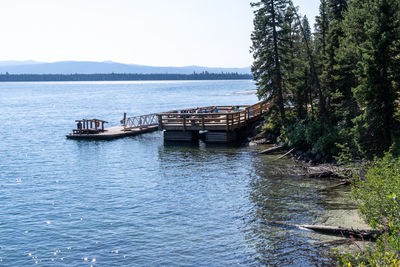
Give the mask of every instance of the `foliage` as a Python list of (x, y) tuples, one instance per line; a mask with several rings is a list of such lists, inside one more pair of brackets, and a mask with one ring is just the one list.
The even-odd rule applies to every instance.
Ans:
[(314, 155), (319, 154), (325, 157), (329, 157), (338, 153), (338, 148), (336, 144), (339, 138), (337, 128), (321, 124), (317, 121), (307, 120), (307, 119), (296, 123), (283, 128), (280, 140), (285, 143), (290, 147), (294, 147), (300, 149), (306, 150), (310, 150)]
[(273, 104), (271, 116), (279, 116), (282, 123), (285, 121), (285, 115), (283, 93), (283, 85), (282, 62), (286, 59), (284, 58), (285, 52), (283, 50), (285, 46), (283, 43), (287, 41), (284, 37), (287, 28), (285, 24), (285, 15), (287, 14), (288, 6), (290, 0), (262, 0), (251, 5), (258, 8), (255, 12), (254, 29), (251, 36), (252, 44), (251, 50), (253, 54), (254, 60), (252, 67), (253, 76), (259, 89), (258, 90), (259, 97), (269, 100)]
[(358, 203), (360, 212), (365, 219), (372, 227), (377, 228), (381, 227), (385, 225), (385, 220), (388, 220), (388, 226), (390, 231), (393, 229), (400, 229), (400, 158), (393, 158), (391, 154), (387, 154), (381, 159), (375, 159), (372, 165), (368, 170), (364, 178), (360, 177), (356, 178), (352, 190), (354, 196)]
[(364, 29), (366, 36), (365, 40), (359, 45), (362, 51), (357, 70), (359, 84), (354, 90), (355, 95), (359, 104), (364, 111), (355, 121), (356, 125), (356, 139), (361, 151), (368, 156), (381, 155), (390, 148), (393, 142), (394, 130), (399, 126), (394, 117), (397, 94), (399, 89), (397, 85), (398, 81), (399, 61), (398, 57), (400, 52), (398, 45), (399, 33), (399, 6), (396, 0), (378, 0), (364, 7), (369, 13), (373, 14), (365, 24)]
[[(339, 255), (339, 266), (400, 266), (400, 203), (398, 197), (400, 194), (400, 158), (393, 157), (390, 153), (386, 153), (382, 159), (376, 159), (372, 162), (364, 162), (364, 164), (358, 165), (359, 173), (355, 178), (352, 189), (352, 193), (359, 205), (359, 210), (366, 220), (373, 228), (381, 230), (383, 233), (378, 239), (376, 243), (370, 246), (361, 248), (354, 242), (359, 251), (356, 255)], [(347, 158), (343, 155), (343, 159)], [(366, 169), (366, 172), (361, 172)]]
[(399, 0), (321, 0), (320, 13), (316, 19), (315, 32), (312, 36), (307, 18), (299, 15), (291, 0), (263, 0), (253, 4), (256, 8), (252, 38), (254, 62), (252, 70), (258, 89), (259, 97), (273, 104), (269, 117), (268, 129), (281, 135), (280, 140), (297, 149), (307, 149), (328, 157), (338, 156), (341, 151), (346, 150), (354, 156), (371, 158), (382, 155), (389, 150), (394, 154), (400, 154), (400, 25)]
[(339, 266), (393, 266), (397, 267), (400, 266), (400, 236), (398, 230), (394, 234), (390, 235), (387, 232), (377, 240), (377, 243), (372, 246), (367, 248), (365, 247), (362, 249), (356, 245), (360, 251), (355, 256), (350, 254), (344, 255), (339, 255)]

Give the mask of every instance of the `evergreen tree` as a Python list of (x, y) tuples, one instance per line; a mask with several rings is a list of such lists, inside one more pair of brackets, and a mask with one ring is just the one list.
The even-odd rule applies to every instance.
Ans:
[(327, 0), (321, 0), (320, 6), (319, 9), (319, 14), (316, 18), (315, 31), (314, 36), (315, 34), (315, 41), (316, 45), (315, 45), (318, 64), (319, 73), (321, 74), (323, 70), (323, 64), (325, 55), (326, 57), (327, 45), (327, 39), (329, 27), (328, 10), (328, 5)]
[(288, 5), (288, 0), (262, 0), (251, 5), (258, 8), (255, 12), (254, 25), (254, 30), (251, 37), (252, 41), (251, 51), (253, 52), (254, 62), (252, 66), (252, 70), (254, 78), (259, 89), (258, 92), (259, 97), (269, 100), (273, 103), (273, 107), (275, 118), (279, 115), (282, 124), (286, 119), (284, 106), (283, 89), (283, 78), (281, 62), (283, 61), (282, 54), (282, 42), (280, 38), (283, 30), (284, 17), (286, 13)]
[[(340, 24), (343, 34), (343, 38), (339, 38), (339, 46), (336, 51), (334, 59), (336, 63), (333, 68), (334, 73), (333, 77), (336, 89), (333, 93), (332, 107), (334, 111), (333, 117), (340, 123), (342, 128), (352, 128), (353, 124), (352, 120), (359, 114), (359, 108), (351, 88), (355, 88), (358, 84), (356, 73), (357, 65), (362, 53), (359, 44), (365, 41), (366, 37), (364, 30), (364, 26), (365, 24), (373, 14), (369, 14), (365, 8), (359, 8), (368, 5), (368, 1), (362, 0), (351, 0), (347, 10), (341, 14), (344, 16)], [(345, 138), (349, 139), (354, 138), (350, 135)]]
[[(339, 40), (343, 35), (342, 25), (343, 15), (347, 8), (347, 0), (328, 0), (328, 10), (329, 26), (327, 38), (327, 42), (325, 54), (324, 59), (324, 66), (322, 76), (322, 80), (325, 87), (328, 101), (327, 102), (327, 107), (330, 111), (330, 114), (334, 112), (331, 108), (332, 99), (337, 90), (335, 78), (338, 74), (339, 75), (337, 67), (335, 70), (336, 63), (336, 56), (338, 52), (339, 46)], [(332, 118), (335, 119), (333, 123), (337, 122), (337, 118)], [(334, 101), (334, 104), (337, 104), (337, 101)]]
[[(362, 34), (365, 39), (360, 45), (361, 56), (357, 66), (357, 76), (359, 85), (354, 89), (357, 100), (363, 111), (362, 115), (357, 117), (355, 131), (358, 144), (362, 152), (369, 156), (376, 155), (380, 155), (392, 145), (395, 133), (399, 126), (395, 118), (395, 110), (396, 100), (399, 101), (399, 83), (398, 74), (400, 70), (399, 61), (400, 52), (399, 47), (399, 4), (397, 0), (370, 0), (364, 3), (360, 12), (364, 14), (370, 14), (364, 25)], [(360, 32), (355, 28), (353, 33), (350, 29), (349, 34), (355, 34)], [(356, 1), (350, 3), (355, 5)], [(354, 7), (353, 12), (357, 11)], [(347, 16), (351, 16), (350, 12)]]
[(289, 1), (290, 5), (293, 10), (296, 17), (299, 23), (299, 25), (303, 38), (304, 48), (307, 55), (311, 75), (312, 85), (313, 90), (317, 92), (318, 96), (319, 113), (319, 117), (321, 124), (325, 124), (327, 117), (326, 103), (325, 99), (318, 75), (314, 57), (310, 43), (307, 37), (307, 33), (304, 28), (301, 22), (301, 19), (297, 11), (294, 7), (292, 1)]
[(312, 44), (312, 35), (311, 30), (308, 19), (305, 15), (301, 21), (304, 32), (304, 35), (302, 35), (298, 24), (296, 28), (297, 44), (295, 48), (297, 52), (293, 62), (296, 62), (296, 68), (295, 73), (296, 81), (293, 92), (294, 98), (293, 102), (294, 104), (297, 117), (298, 120), (303, 120), (307, 118), (308, 112), (308, 104), (312, 107), (312, 100), (307, 97), (311, 95), (312, 89), (311, 91), (312, 85), (310, 67), (307, 63), (307, 54), (304, 48), (304, 43)]

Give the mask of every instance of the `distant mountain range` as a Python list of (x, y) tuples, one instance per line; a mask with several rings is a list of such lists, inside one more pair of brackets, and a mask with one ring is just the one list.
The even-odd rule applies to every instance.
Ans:
[(85, 74), (108, 73), (127, 73), (150, 74), (188, 74), (204, 72), (215, 73), (230, 73), (251, 74), (250, 67), (240, 68), (219, 68), (196, 66), (174, 67), (162, 67), (120, 63), (109, 61), (102, 62), (82, 61), (63, 61), (51, 63), (36, 62), (29, 60), (27, 61), (0, 61), (0, 74), (7, 74), (5, 73), (14, 74)]

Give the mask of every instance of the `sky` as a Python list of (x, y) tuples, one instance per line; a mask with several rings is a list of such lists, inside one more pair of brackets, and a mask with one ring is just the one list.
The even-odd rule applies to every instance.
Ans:
[[(50, 62), (70, 60), (85, 61), (112, 61), (124, 63), (159, 66), (181, 66), (198, 65), (212, 67), (245, 67), (251, 65), (252, 59), (249, 49), (251, 45), (250, 36), (253, 25), (253, 10), (250, 6), (250, 0), (81, 0), (1, 0), (0, 17), (1, 32), (0, 51), (0, 61), (11, 60), (33, 60), (43, 62)], [(319, 0), (294, 0), (294, 4), (300, 7), (300, 12), (308, 16), (312, 25), (318, 12)]]

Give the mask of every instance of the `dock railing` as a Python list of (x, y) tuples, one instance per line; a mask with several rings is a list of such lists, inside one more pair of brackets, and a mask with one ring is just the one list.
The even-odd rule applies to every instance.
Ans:
[[(270, 104), (260, 102), (251, 106), (247, 105), (219, 106), (207, 107), (203, 107), (195, 109), (188, 109), (184, 110), (167, 112), (158, 114), (158, 121), (160, 130), (166, 129), (167, 130), (181, 130), (185, 131), (190, 130), (201, 130), (232, 131), (243, 127), (255, 119), (259, 119), (262, 115), (270, 106)], [(201, 112), (208, 110), (214, 110), (217, 108), (219, 112)]]
[(137, 116), (125, 118), (122, 122), (125, 131), (126, 130), (130, 130), (134, 128), (145, 128), (151, 126), (158, 125), (158, 118), (157, 114), (149, 114), (147, 115)]

